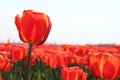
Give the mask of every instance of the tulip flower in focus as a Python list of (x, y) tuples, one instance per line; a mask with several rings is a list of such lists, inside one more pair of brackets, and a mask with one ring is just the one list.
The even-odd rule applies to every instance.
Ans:
[(37, 44), (43, 44), (47, 38), (51, 29), (51, 23), (49, 18), (48, 15), (47, 15), (43, 13), (35, 12), (31, 10), (25, 10), (24, 9), (23, 14), (21, 18), (18, 14), (15, 18), (15, 22), (17, 29), (19, 33), (19, 36), (22, 41), (26, 43)]
[[(51, 29), (51, 25), (52, 26), (49, 18), (48, 15), (44, 14), (46, 13), (35, 12), (31, 10), (24, 10), (23, 13), (22, 17), (18, 16), (20, 15), (15, 16), (15, 22), (17, 29), (19, 33), (19, 36), (22, 41), (26, 43), (29, 43), (28, 58), (27, 66), (26, 69), (26, 73), (25, 80), (29, 80), (29, 71), (30, 63), (32, 48), (33, 44), (39, 44), (39, 45), (44, 43), (46, 40), (48, 36)], [(34, 62), (33, 59), (32, 61)]]
[(119, 77), (120, 73), (120, 63), (119, 65), (120, 59), (120, 55), (116, 54), (118, 55), (113, 55), (109, 53), (103, 53), (105, 52), (101, 53), (91, 53), (88, 58), (89, 62), (89, 67), (90, 71), (94, 77), (106, 79), (111, 80), (117, 79), (115, 78)]

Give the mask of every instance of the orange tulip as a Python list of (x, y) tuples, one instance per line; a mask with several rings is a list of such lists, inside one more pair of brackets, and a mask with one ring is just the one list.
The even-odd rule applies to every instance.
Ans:
[(68, 66), (73, 63), (73, 59), (71, 55), (70, 57), (69, 53), (68, 55), (67, 52), (57, 52), (55, 55), (54, 53), (58, 67), (61, 67)]
[(21, 17), (20, 18), (18, 14), (15, 18), (15, 23), (17, 27), (19, 34), (20, 39), (24, 42), (34, 44), (43, 44), (47, 38), (51, 29), (51, 23), (49, 18), (48, 15), (47, 15), (43, 13), (35, 12), (31, 10), (24, 10), (23, 12), (23, 16)]
[(120, 60), (120, 56), (117, 54), (118, 55), (114, 55), (107, 53), (93, 53), (91, 54), (90, 54), (88, 58), (89, 64), (89, 68), (94, 77), (103, 78), (104, 79), (113, 80), (119, 77), (120, 73), (120, 63), (119, 65)]
[(13, 67), (13, 66), (9, 61), (4, 68), (5, 73), (6, 72), (10, 72), (10, 71)]
[(65, 67), (62, 69), (62, 80), (87, 80), (87, 75), (84, 71), (83, 73), (83, 70), (76, 66), (72, 67), (69, 67), (71, 68)]
[(23, 60), (27, 57), (27, 48), (23, 46), (19, 45), (14, 45), (11, 49), (12, 62), (16, 63), (17, 62)]
[(12, 67), (12, 63), (11, 65), (10, 60), (7, 56), (4, 56), (8, 54), (5, 52), (0, 52), (0, 71), (4, 70), (5, 72), (9, 72)]
[(1, 72), (7, 63), (7, 60), (1, 55), (0, 56), (0, 70)]

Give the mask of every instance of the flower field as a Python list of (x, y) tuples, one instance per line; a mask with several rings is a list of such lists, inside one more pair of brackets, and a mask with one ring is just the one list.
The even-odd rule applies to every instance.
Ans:
[(58, 45), (48, 44), (44, 44), (51, 30), (52, 26), (51, 20), (50, 19), (48, 15), (42, 12), (38, 12), (31, 10), (24, 10), (22, 16), (16, 15), (15, 18), (15, 24), (18, 31), (19, 36), (20, 40), (24, 43), (13, 43), (9, 42), (5, 43), (0, 43), (0, 80), (120, 80), (120, 45), (82, 45), (64, 44)]
[[(30, 69), (29, 80), (120, 80), (119, 78), (120, 76), (120, 45), (107, 46), (87, 45), (74, 45), (70, 44), (56, 45), (45, 44), (41, 45), (33, 45), (30, 62)], [(26, 67), (27, 60), (28, 54), (27, 56), (29, 45), (24, 43), (23, 44), (9, 43), (11, 42), (7, 43), (1, 43), (0, 46), (0, 77), (3, 79), (0, 79), (1, 80), (24, 80)]]

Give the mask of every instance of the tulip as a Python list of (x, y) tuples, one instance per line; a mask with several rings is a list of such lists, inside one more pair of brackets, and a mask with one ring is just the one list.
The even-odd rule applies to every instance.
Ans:
[(12, 64), (10, 63), (10, 59), (6, 56), (3, 55), (5, 53), (3, 51), (3, 54), (1, 52), (0, 55), (0, 71), (4, 70), (5, 72), (9, 72), (12, 67)]
[(49, 66), (53, 69), (55, 69), (59, 66), (57, 66), (56, 55), (52, 54), (48, 57), (49, 62)]
[[(50, 59), (51, 55), (48, 53), (41, 52), (40, 56), (40, 60), (48, 66), (50, 63)], [(55, 62), (55, 61), (54, 60), (54, 62)]]
[(26, 77), (25, 80), (28, 80), (29, 73), (30, 61), (32, 49), (33, 44), (43, 44), (46, 40), (48, 36), (51, 29), (51, 25), (52, 27), (49, 16), (47, 14), (38, 12), (35, 12), (31, 10), (24, 10), (23, 13), (22, 17), (19, 17), (19, 15), (16, 15), (15, 18), (15, 24), (17, 28), (19, 35), (19, 36), (21, 40), (22, 41), (26, 43), (29, 43), (28, 58), (26, 73)]
[(6, 59), (1, 55), (0, 56), (0, 71), (2, 71), (4, 67), (7, 63)]
[(11, 68), (13, 68), (13, 66), (9, 61), (4, 68), (5, 73), (6, 72), (10, 72)]
[(79, 56), (75, 56), (74, 58), (76, 63), (80, 66), (83, 66), (84, 65), (87, 69), (88, 65), (88, 61), (87, 56), (82, 56), (84, 57)]
[(119, 77), (120, 73), (120, 63), (119, 65), (120, 59), (120, 55), (116, 54), (118, 55), (113, 55), (109, 53), (105, 53), (104, 52), (100, 53), (93, 53), (89, 54), (88, 58), (89, 66), (90, 71), (94, 77), (99, 78), (108, 79), (109, 80), (113, 80)]
[(35, 12), (31, 10), (24, 10), (23, 12), (23, 16), (21, 17), (20, 18), (18, 14), (15, 18), (15, 22), (17, 29), (19, 33), (20, 39), (24, 42), (35, 44), (43, 44), (47, 38), (49, 33), (51, 29), (51, 23), (49, 18), (47, 14)]
[(69, 53), (68, 55), (67, 52), (57, 52), (55, 55), (56, 60), (58, 67), (61, 67), (68, 66), (73, 63), (73, 59), (71, 55), (70, 57)]
[(61, 71), (62, 75), (62, 80), (87, 80), (87, 75), (83, 70), (76, 66), (72, 67), (69, 68), (67, 67), (62, 68), (62, 73)]
[(26, 52), (27, 52), (25, 47), (18, 45), (14, 45), (11, 49), (12, 61), (12, 62), (17, 63), (19, 61), (24, 60), (27, 56)]

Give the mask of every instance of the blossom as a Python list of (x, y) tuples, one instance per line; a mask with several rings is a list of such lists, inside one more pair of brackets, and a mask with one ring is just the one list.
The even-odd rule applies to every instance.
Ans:
[(63, 68), (61, 74), (62, 72), (62, 80), (87, 80), (87, 75), (83, 70), (76, 66), (72, 67), (69, 67), (71, 68), (65, 67)]
[(15, 63), (22, 60), (25, 60), (27, 56), (27, 48), (25, 46), (19, 45), (14, 45), (11, 49), (12, 62), (16, 62)]
[(119, 65), (120, 59), (120, 55), (116, 54), (115, 56), (115, 54), (113, 55), (109, 53), (100, 52), (102, 53), (98, 52), (100, 53), (93, 53), (89, 54), (88, 60), (89, 62), (89, 67), (90, 71), (94, 77), (96, 77), (106, 79), (113, 80), (117, 78), (118, 76), (119, 78), (120, 72), (120, 63)]
[(49, 18), (48, 15), (44, 14), (46, 13), (35, 12), (31, 10), (24, 10), (23, 13), (22, 17), (19, 17), (19, 15), (16, 15), (15, 20), (15, 22), (17, 29), (18, 30), (20, 39), (24, 42), (34, 44), (43, 44), (47, 38), (51, 29), (51, 25), (52, 26)]

